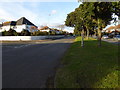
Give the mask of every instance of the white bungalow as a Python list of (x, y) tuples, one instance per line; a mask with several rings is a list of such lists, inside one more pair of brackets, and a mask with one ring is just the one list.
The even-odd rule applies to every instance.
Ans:
[(2, 23), (2, 26), (0, 28), (0, 32), (5, 31), (9, 31), (10, 29), (14, 29), (15, 25), (16, 25), (16, 21), (10, 21)]
[(17, 31), (15, 32), (20, 32), (24, 29), (30, 31), (30, 32), (37, 31), (38, 31), (37, 26), (36, 26), (24, 17), (20, 18), (20, 19), (16, 21), (12, 21), (6, 22), (3, 23), (1, 28), (0, 31), (1, 32), (6, 30), (7, 31), (11, 29), (13, 29)]

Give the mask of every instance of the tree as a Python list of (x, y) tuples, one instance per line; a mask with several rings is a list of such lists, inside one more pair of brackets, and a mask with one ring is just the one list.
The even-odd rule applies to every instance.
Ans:
[(115, 13), (120, 19), (120, 2), (112, 2), (112, 12)]
[(87, 40), (89, 38), (90, 28), (91, 30), (93, 26), (92, 17), (94, 14), (93, 9), (94, 11), (93, 3), (92, 3), (87, 2), (83, 3), (82, 7), (80, 7), (81, 9), (81, 13), (83, 13), (79, 15), (82, 19), (83, 17), (84, 24), (85, 29), (86, 27), (86, 32)]
[(82, 4), (77, 8), (76, 8), (74, 12), (72, 12), (69, 14), (68, 15), (65, 23), (66, 25), (71, 27), (75, 27), (74, 31), (75, 35), (76, 33), (80, 35), (80, 32), (82, 37), (81, 41), (81, 45), (83, 48), (84, 44), (84, 41), (83, 43), (85, 32), (87, 33), (87, 37), (89, 37), (89, 30), (92, 25), (92, 22), (91, 17), (93, 13), (92, 14), (93, 6), (92, 8), (90, 4), (92, 3), (84, 3)]
[[(88, 38), (90, 34), (91, 31), (93, 33), (95, 30), (95, 33), (97, 28), (97, 32), (96, 35), (98, 35), (98, 41), (99, 41), (98, 45), (101, 46), (101, 30), (107, 26), (109, 23), (110, 25), (110, 21), (114, 19), (112, 17), (113, 13), (114, 13), (120, 17), (120, 2), (113, 2), (115, 3), (109, 2), (83, 2), (79, 7), (75, 9), (76, 10), (72, 12), (67, 15), (67, 20), (66, 18), (65, 24), (66, 26), (75, 27), (74, 31), (75, 35), (76, 33), (80, 35), (81, 32), (81, 36), (83, 32), (87, 37)], [(77, 1), (81, 1), (83, 0), (79, 0)]]
[(99, 40), (98, 46), (101, 46), (101, 30), (108, 24), (110, 24), (110, 22), (112, 19), (112, 14), (113, 14), (111, 10), (112, 5), (111, 2), (94, 2), (94, 8), (95, 6), (94, 11), (94, 17), (93, 15), (94, 20), (93, 21), (97, 24), (98, 30), (97, 29), (98, 37), (98, 42)]

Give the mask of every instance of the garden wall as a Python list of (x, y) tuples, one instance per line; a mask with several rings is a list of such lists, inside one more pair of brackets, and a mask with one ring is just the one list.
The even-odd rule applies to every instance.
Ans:
[(38, 40), (49, 39), (53, 39), (62, 38), (66, 35), (57, 35), (55, 36), (0, 36), (0, 40), (3, 41), (21, 41), (19, 40), (25, 41), (34, 40)]

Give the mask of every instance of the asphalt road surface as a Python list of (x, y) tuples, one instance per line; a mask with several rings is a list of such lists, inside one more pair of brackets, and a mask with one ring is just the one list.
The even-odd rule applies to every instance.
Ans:
[(25, 44), (20, 43), (18, 44), (3, 44), (2, 49), (2, 88), (46, 88), (46, 83), (47, 79), (51, 76), (54, 76), (56, 70), (55, 68), (59, 65), (61, 57), (63, 56), (66, 50), (67, 50), (71, 43), (73, 43), (74, 39), (73, 37), (69, 37), (69, 38), (60, 39), (56, 40), (46, 41), (41, 42), (37, 41), (33, 43)]

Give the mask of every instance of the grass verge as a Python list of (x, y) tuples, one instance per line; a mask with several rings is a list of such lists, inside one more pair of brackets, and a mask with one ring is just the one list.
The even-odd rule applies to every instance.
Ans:
[(106, 42), (102, 42), (102, 46), (100, 47), (97, 46), (98, 41), (92, 38), (88, 38), (90, 39), (88, 40), (85, 39), (85, 46), (83, 49), (80, 45), (80, 43), (81, 37), (77, 37), (75, 41), (69, 49), (65, 56), (63, 58), (61, 63), (62, 65), (63, 66), (59, 68), (56, 74), (56, 80), (55, 78), (56, 88), (119, 88), (118, 73), (120, 73), (118, 65), (118, 46), (116, 45), (111, 44)]

